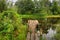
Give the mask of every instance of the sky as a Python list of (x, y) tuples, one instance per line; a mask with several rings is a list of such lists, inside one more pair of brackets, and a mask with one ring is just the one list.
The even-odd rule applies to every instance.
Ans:
[[(13, 0), (11, 1), (16, 2), (18, 0)], [(51, 2), (53, 1), (51, 0), (50, 0)]]
[[(14, 3), (18, 0), (10, 0), (8, 1), (13, 1)], [(53, 0), (49, 0), (52, 2), (53, 2)], [(35, 0), (31, 0), (33, 1)], [(40, 0), (36, 0), (38, 1)], [(57, 1), (58, 1), (59, 0), (57, 0)]]
[(12, 1), (13, 3), (14, 6), (16, 4), (14, 3), (18, 0), (9, 0), (7, 1)]
[[(13, 1), (13, 3), (14, 1), (13, 6), (17, 0), (10, 0), (8, 1)], [(49, 0), (52, 2), (54, 0)], [(33, 1), (35, 0), (31, 0)], [(38, 1), (40, 0), (36, 0)]]
[[(13, 0), (13, 2), (16, 2), (18, 0)], [(52, 2), (54, 0), (49, 0)], [(59, 0), (55, 0), (57, 1)]]
[(16, 2), (18, 0), (7, 0), (10, 1)]
[(16, 2), (18, 0), (13, 0), (11, 1)]

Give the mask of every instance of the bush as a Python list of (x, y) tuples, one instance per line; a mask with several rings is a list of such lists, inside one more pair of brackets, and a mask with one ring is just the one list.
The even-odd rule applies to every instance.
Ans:
[(26, 38), (26, 27), (22, 25), (22, 20), (20, 16), (19, 17), (18, 13), (11, 11), (5, 11), (2, 13), (0, 13), (0, 40), (23, 40), (24, 39), (25, 40)]
[(57, 28), (57, 32), (55, 36), (55, 38), (56, 40), (60, 40), (60, 26), (58, 27)]

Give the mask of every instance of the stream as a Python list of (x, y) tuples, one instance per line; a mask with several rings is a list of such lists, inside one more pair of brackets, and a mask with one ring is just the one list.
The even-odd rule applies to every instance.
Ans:
[(52, 28), (49, 29), (47, 34), (43, 34), (42, 38), (44, 38), (42, 39), (46, 38), (46, 40), (55, 40), (54, 35), (56, 34), (56, 30), (52, 30)]
[[(35, 34), (35, 39), (34, 36), (33, 37), (34, 34), (31, 34), (28, 32), (27, 40), (51, 40), (55, 40), (54, 35), (56, 34), (56, 30), (52, 30), (52, 28), (49, 29), (47, 34), (43, 34), (42, 36), (38, 36), (40, 35), (39, 31), (36, 33)], [(43, 39), (41, 39), (41, 38), (42, 38)]]

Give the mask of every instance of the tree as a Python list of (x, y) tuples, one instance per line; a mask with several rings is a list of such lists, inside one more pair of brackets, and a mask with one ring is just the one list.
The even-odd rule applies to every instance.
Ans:
[(18, 0), (16, 3), (17, 8), (18, 6), (18, 13), (24, 14), (27, 13), (31, 13), (33, 9), (34, 8), (35, 8), (33, 3), (32, 0)]
[(2, 12), (7, 9), (6, 0), (0, 0), (0, 12)]
[(13, 4), (13, 1), (9, 0), (7, 2), (7, 6), (8, 8), (12, 8)]
[(53, 1), (51, 8), (51, 11), (53, 15), (59, 14), (58, 13), (58, 8), (59, 10), (57, 1)]
[(48, 0), (42, 0), (41, 3), (41, 8), (43, 8), (43, 10), (47, 11), (47, 14), (50, 15), (51, 13), (51, 11), (50, 11), (52, 3)]

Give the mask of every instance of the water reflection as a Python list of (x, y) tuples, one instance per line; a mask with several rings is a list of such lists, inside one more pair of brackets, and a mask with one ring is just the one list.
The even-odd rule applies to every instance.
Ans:
[(46, 37), (46, 40), (55, 40), (54, 37), (55, 33), (56, 35), (56, 30), (54, 30), (51, 28), (49, 29), (47, 34), (43, 34), (42, 38), (43, 37), (44, 40)]

